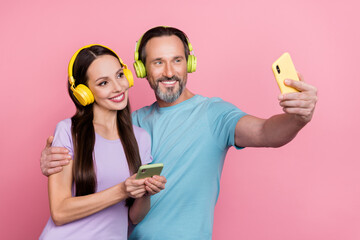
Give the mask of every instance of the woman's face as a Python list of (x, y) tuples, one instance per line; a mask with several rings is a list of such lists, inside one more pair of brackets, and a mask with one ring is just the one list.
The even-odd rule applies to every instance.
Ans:
[(94, 103), (94, 107), (98, 107), (104, 110), (108, 110), (112, 111), (121, 110), (125, 108), (127, 104), (128, 100), (128, 92), (129, 84), (123, 72), (123, 70), (118, 59), (116, 57), (109, 55), (101, 55), (91, 63), (87, 71), (88, 82), (88, 86), (94, 96), (95, 101)]

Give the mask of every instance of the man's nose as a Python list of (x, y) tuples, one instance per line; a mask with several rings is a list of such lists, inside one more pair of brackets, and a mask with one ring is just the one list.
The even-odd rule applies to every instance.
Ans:
[(169, 78), (173, 77), (174, 75), (174, 71), (172, 66), (170, 65), (172, 64), (166, 64), (165, 67), (163, 75)]

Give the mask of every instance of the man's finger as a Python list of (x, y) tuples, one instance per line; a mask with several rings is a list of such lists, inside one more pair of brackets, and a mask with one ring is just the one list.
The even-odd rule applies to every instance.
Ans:
[(57, 167), (55, 168), (51, 168), (47, 170), (48, 171), (43, 173), (47, 176), (50, 176), (51, 175), (62, 171), (63, 167)]
[(69, 153), (69, 150), (67, 148), (63, 147), (49, 147), (47, 153), (50, 154), (60, 154)]
[(308, 91), (312, 91), (315, 95), (317, 92), (317, 88), (309, 84), (302, 81), (297, 81), (289, 79), (286, 79), (284, 82), (286, 86), (292, 87), (300, 91), (301, 92)]
[(71, 155), (67, 154), (50, 154), (46, 156), (46, 161), (43, 162), (58, 161), (68, 160), (72, 159)]
[(282, 101), (278, 104), (280, 104), (280, 106), (285, 107), (294, 107), (303, 108), (307, 108), (311, 106), (311, 102), (310, 101), (300, 100), (289, 100), (287, 101)]
[(304, 79), (301, 73), (297, 72), (297, 73), (299, 80), (303, 82), (304, 80)]
[(311, 86), (305, 83), (305, 82), (293, 80), (291, 79), (287, 79), (284, 81), (286, 86), (292, 87), (302, 92), (302, 91), (306, 91), (312, 89), (308, 86)]
[(68, 165), (70, 162), (70, 160), (62, 160), (58, 161), (51, 161), (48, 163), (48, 167), (50, 168), (54, 168), (61, 167)]
[(295, 114), (301, 116), (307, 116), (311, 115), (312, 111), (309, 109), (300, 108), (292, 107), (287, 107), (283, 108), (283, 111), (289, 114)]
[(52, 142), (54, 137), (52, 136), (50, 136), (47, 140), (45, 149), (46, 148), (51, 147)]

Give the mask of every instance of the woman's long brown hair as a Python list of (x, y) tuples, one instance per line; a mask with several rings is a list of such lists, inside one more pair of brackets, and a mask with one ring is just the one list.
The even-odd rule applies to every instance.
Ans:
[[(95, 142), (95, 132), (93, 124), (93, 104), (83, 106), (77, 101), (72, 92), (69, 83), (68, 88), (68, 92), (76, 107), (76, 114), (71, 118), (72, 122), (72, 135), (74, 146), (74, 153), (73, 176), (75, 188), (75, 196), (82, 196), (94, 193), (96, 192), (97, 184), (96, 175), (94, 167), (94, 163), (93, 154)], [(118, 132), (125, 154), (129, 168), (130, 173), (135, 173), (141, 165), (141, 162), (138, 145), (134, 134), (131, 116), (130, 103), (128, 102), (127, 106), (122, 110), (117, 111), (117, 126)], [(87, 85), (88, 79), (87, 74), (87, 70), (91, 63), (98, 57), (104, 55), (110, 55), (118, 58), (111, 50), (101, 46), (95, 45), (80, 51), (74, 63), (73, 70), (75, 81), (75, 87), (79, 84)]]

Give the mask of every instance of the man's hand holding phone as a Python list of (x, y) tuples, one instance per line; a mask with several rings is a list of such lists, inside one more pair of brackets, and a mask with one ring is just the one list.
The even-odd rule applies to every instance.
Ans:
[(284, 112), (290, 114), (294, 114), (296, 118), (305, 123), (308, 123), (312, 118), (315, 108), (317, 100), (317, 88), (311, 85), (304, 82), (302, 77), (298, 72), (299, 79), (300, 81), (290, 79), (286, 79), (285, 82), (286, 85), (295, 89), (299, 91), (299, 92), (288, 93), (282, 94), (278, 96), (280, 106), (282, 107)]
[(317, 89), (313, 86), (304, 82), (301, 74), (297, 73), (295, 69), (294, 65), (289, 54), (285, 52), (282, 56), (273, 63), (272, 68), (273, 72), (282, 94), (278, 98), (280, 102), (279, 103), (285, 113), (290, 114), (294, 114), (297, 119), (305, 124), (309, 122), (312, 118), (315, 107), (317, 100)]

